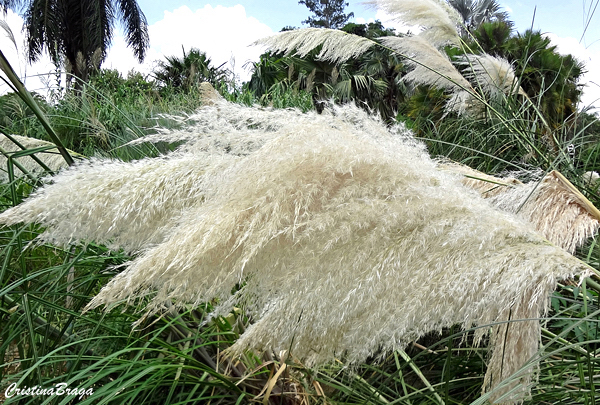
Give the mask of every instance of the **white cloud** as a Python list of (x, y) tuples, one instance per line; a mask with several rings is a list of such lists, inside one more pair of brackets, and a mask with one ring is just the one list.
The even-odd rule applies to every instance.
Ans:
[(571, 37), (562, 38), (550, 32), (545, 34), (551, 41), (551, 43), (557, 47), (557, 51), (563, 55), (570, 54), (585, 64), (585, 68), (586, 72), (580, 83), (585, 85), (581, 102), (580, 107), (594, 106), (597, 112), (600, 108), (600, 50), (598, 47), (594, 48), (587, 48), (576, 39)]
[(384, 11), (379, 9), (376, 13), (375, 19), (380, 21), (385, 28), (391, 28), (395, 29), (398, 34), (405, 34), (409, 32), (413, 33), (417, 33), (421, 31), (421, 28), (417, 26), (411, 26), (404, 23), (397, 18), (389, 14)]
[(354, 22), (357, 24), (361, 24), (374, 23), (375, 21), (375, 19), (374, 18), (370, 18), (367, 20), (364, 18), (362, 17), (358, 17), (354, 19)]
[(249, 75), (242, 67), (249, 60), (257, 61), (264, 49), (248, 46), (258, 39), (274, 33), (270, 28), (253, 17), (247, 16), (244, 7), (240, 5), (229, 7), (207, 5), (203, 8), (193, 11), (188, 6), (183, 6), (173, 11), (165, 11), (164, 18), (149, 27), (149, 31), (151, 46), (143, 65), (138, 64), (132, 53), (126, 46), (122, 34), (116, 38), (103, 67), (115, 68), (124, 73), (132, 69), (148, 73), (153, 69), (156, 60), (164, 59), (164, 56), (183, 56), (182, 45), (187, 52), (192, 47), (198, 48), (210, 57), (214, 66), (218, 66), (224, 63), (229, 64), (231, 60), (235, 59), (235, 71), (243, 80), (247, 80)]

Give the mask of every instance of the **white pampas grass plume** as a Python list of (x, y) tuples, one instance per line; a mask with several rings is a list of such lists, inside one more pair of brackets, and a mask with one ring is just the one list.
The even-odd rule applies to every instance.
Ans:
[(569, 252), (574, 253), (576, 248), (582, 245), (591, 237), (595, 235), (600, 227), (600, 211), (558, 171), (551, 171), (539, 182), (534, 181), (512, 188), (507, 188), (505, 192), (492, 197), (492, 203), (504, 210), (510, 212), (517, 212), (535, 226), (537, 230), (549, 240)]
[[(539, 323), (535, 321), (512, 322), (518, 317), (536, 318), (544, 314), (550, 295), (558, 281), (589, 273), (587, 266), (558, 247), (553, 246), (523, 221), (496, 209), (460, 183), (459, 176), (439, 170), (421, 145), (404, 132), (393, 131), (355, 106), (338, 107), (324, 114), (271, 111), (219, 104), (224, 123), (241, 114), (240, 123), (255, 112), (253, 123), (227, 129), (235, 133), (227, 138), (241, 140), (240, 133), (264, 132), (264, 143), (242, 156), (197, 151), (193, 146), (156, 161), (117, 164), (124, 175), (114, 175), (116, 162), (95, 162), (70, 169), (72, 191), (82, 188), (83, 193), (70, 193), (63, 204), (75, 204), (75, 210), (54, 211), (57, 199), (48, 199), (63, 182), (47, 186), (21, 206), (0, 215), (1, 223), (45, 221), (48, 237), (65, 240), (64, 231), (71, 225), (79, 231), (72, 238), (114, 239), (122, 245), (144, 247), (124, 271), (112, 279), (90, 303), (89, 308), (149, 298), (147, 310), (154, 313), (169, 305), (195, 305), (217, 298), (216, 313), (226, 313), (235, 306), (244, 308), (255, 321), (231, 348), (231, 355), (246, 351), (287, 350), (310, 366), (323, 364), (342, 356), (349, 364), (360, 362), (372, 355), (398, 349), (429, 332), (459, 324), (464, 328), (479, 326), (477, 339), (488, 333), (490, 324), (510, 320), (510, 331), (503, 338), (501, 326), (491, 327), (492, 342), (496, 342), (489, 366), (490, 390), (498, 386), (499, 380), (516, 372), (538, 349)], [(161, 236), (142, 240), (120, 234), (137, 222), (145, 222), (138, 231)], [(215, 106), (197, 111), (197, 122), (211, 121)], [(184, 159), (206, 162), (205, 168), (183, 163)], [(112, 228), (99, 218), (101, 214), (115, 218)], [(177, 214), (169, 213), (164, 204), (175, 205)], [(527, 373), (518, 382), (526, 384), (532, 375)], [(231, 160), (219, 165), (214, 156)], [(93, 180), (85, 175), (96, 170)], [(77, 206), (87, 206), (92, 215)], [(112, 201), (103, 196), (115, 193)], [(242, 286), (233, 296), (230, 291)]]
[(365, 2), (389, 14), (393, 20), (411, 26), (417, 26), (423, 29), (420, 35), (424, 36), (429, 42), (438, 47), (448, 44), (460, 44), (460, 38), (456, 28), (460, 23), (461, 19), (457, 11), (446, 2), (439, 0), (372, 0)]
[(81, 241), (94, 241), (105, 244), (114, 249), (120, 249), (132, 253), (162, 241), (165, 234), (185, 208), (202, 200), (206, 191), (209, 187), (203, 184), (204, 179), (214, 183), (219, 179), (213, 177), (214, 167), (218, 167), (224, 160), (228, 166), (234, 156), (217, 156), (198, 153), (194, 155), (171, 156), (167, 159), (146, 159), (131, 163), (114, 160), (92, 160), (79, 163), (46, 180), (48, 184), (36, 191), (26, 202), (2, 213), (2, 222), (8, 225), (23, 222), (35, 222), (48, 227), (39, 237), (39, 241), (63, 245), (71, 244)]
[(403, 80), (414, 85), (426, 85), (433, 86), (455, 92), (459, 92), (472, 89), (470, 83), (465, 79), (451, 62), (449, 58), (430, 43), (425, 38), (418, 36), (411, 37), (386, 37), (380, 38), (382, 44), (396, 51), (409, 58), (405, 62), (412, 70), (402, 78)]
[[(33, 138), (15, 135), (10, 136), (26, 149), (33, 149), (43, 147), (54, 147), (34, 155), (51, 170), (56, 171), (68, 165), (60, 154), (53, 143)], [(29, 173), (39, 173), (44, 171), (44, 168), (30, 156), (25, 156), (14, 159)], [(0, 149), (5, 152), (11, 153), (23, 151), (23, 148), (19, 147), (5, 135), (0, 135)], [(8, 181), (8, 159), (4, 154), (0, 154), (0, 181)], [(17, 177), (23, 176), (24, 173), (15, 165), (14, 172)]]
[(529, 222), (546, 238), (553, 243), (569, 252), (574, 254), (576, 248), (583, 245), (587, 240), (595, 235), (600, 227), (600, 211), (573, 185), (559, 171), (552, 171), (541, 179), (524, 184), (515, 177), (511, 176), (501, 178), (488, 175), (463, 165), (446, 162), (440, 165), (443, 170), (447, 170), (464, 175), (463, 184), (481, 193), (484, 198), (488, 198), (492, 204), (506, 212), (516, 213)]
[(253, 45), (261, 45), (266, 46), (267, 50), (289, 54), (293, 52), (300, 57), (304, 57), (311, 51), (319, 46), (323, 46), (317, 57), (317, 59), (340, 63), (361, 55), (377, 43), (366, 38), (339, 30), (320, 28), (306, 28), (302, 29), (283, 32), (256, 41)]
[(472, 83), (475, 88), (479, 88), (484, 93), (495, 99), (521, 91), (512, 65), (505, 59), (486, 54), (479, 55), (467, 54), (456, 58), (457, 62), (464, 67), (463, 74)]

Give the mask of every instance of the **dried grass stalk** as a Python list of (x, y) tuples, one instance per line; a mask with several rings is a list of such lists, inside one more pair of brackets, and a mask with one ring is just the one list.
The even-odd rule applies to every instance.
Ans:
[[(88, 308), (146, 299), (149, 313), (171, 306), (196, 305), (218, 297), (216, 313), (227, 313), (234, 306), (242, 306), (255, 320), (229, 351), (233, 355), (246, 351), (287, 350), (310, 366), (323, 364), (341, 357), (353, 365), (375, 354), (401, 348), (424, 334), (457, 324), (465, 328), (480, 326), (478, 337), (485, 336), (491, 323), (543, 315), (557, 281), (588, 274), (587, 266), (558, 247), (553, 246), (522, 220), (498, 210), (460, 184), (459, 176), (439, 170), (422, 145), (401, 129), (391, 130), (356, 107), (339, 107), (323, 114), (273, 111), (219, 104), (221, 119), (214, 116), (214, 106), (197, 112), (197, 122), (239, 120), (227, 139), (243, 142), (244, 132), (264, 140), (263, 144), (239, 158), (215, 151), (200, 158), (194, 144), (164, 158), (133, 163), (97, 161), (68, 170), (70, 188), (78, 193), (54, 192), (68, 182), (63, 174), (22, 205), (0, 215), (1, 223), (42, 221), (48, 228), (46, 237), (66, 241), (65, 230), (75, 228), (72, 238), (109, 240), (141, 251), (122, 273), (113, 278), (92, 301)], [(536, 352), (539, 334), (534, 323), (513, 322), (504, 342), (496, 326), (491, 339), (497, 344), (489, 365), (490, 390), (499, 385), (499, 379), (513, 374)], [(142, 223), (136, 231), (157, 236), (136, 238), (128, 228)], [(231, 291), (243, 281), (242, 287), (232, 296)], [(231, 159), (220, 165), (213, 159)], [(521, 377), (527, 383), (531, 373)], [(116, 166), (123, 175), (114, 174)]]
[(439, 164), (440, 170), (445, 170), (463, 175), (462, 183), (469, 188), (477, 191), (485, 198), (489, 198), (497, 195), (506, 192), (507, 188), (514, 187), (522, 184), (522, 182), (515, 177), (498, 177), (487, 174), (474, 169), (468, 166), (454, 162), (449, 161), (445, 161)]
[(506, 190), (506, 192), (493, 197), (491, 202), (503, 210), (510, 212), (517, 212), (536, 227), (536, 229), (550, 241), (569, 252), (574, 253), (577, 247), (582, 245), (591, 237), (595, 235), (600, 227), (600, 213), (596, 207), (571, 184), (563, 175), (556, 171), (551, 171), (539, 182), (531, 182), (518, 187)]

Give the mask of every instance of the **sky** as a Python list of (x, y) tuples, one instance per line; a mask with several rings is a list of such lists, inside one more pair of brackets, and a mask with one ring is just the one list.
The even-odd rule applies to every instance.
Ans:
[[(285, 26), (303, 27), (302, 23), (310, 14), (309, 10), (295, 0), (233, 0), (211, 1), (183, 0), (137, 0), (148, 21), (151, 47), (148, 51), (144, 63), (140, 65), (126, 46), (122, 35), (118, 29), (103, 67), (117, 69), (125, 74), (132, 69), (148, 74), (164, 56), (182, 55), (183, 51), (195, 47), (207, 53), (216, 67), (227, 62), (242, 81), (249, 78), (247, 62), (257, 60), (264, 49), (250, 45), (258, 39), (278, 32)], [(504, 0), (500, 2), (515, 23), (517, 31), (522, 32), (532, 27), (547, 35), (563, 54), (570, 53), (586, 64), (587, 73), (583, 81), (586, 85), (580, 107), (595, 106), (600, 113), (600, 8), (592, 13), (599, 0)], [(37, 72), (48, 72), (54, 70), (48, 59), (33, 66), (28, 66), (21, 55), (17, 73), (28, 76), (26, 84), (33, 89), (54, 82), (53, 77), (41, 82), (33, 77)], [(354, 13), (353, 22), (362, 23), (380, 19), (387, 28), (393, 26), (382, 13), (363, 5), (361, 1), (348, 0), (349, 5), (345, 11)], [(13, 31), (19, 48), (23, 48), (20, 17), (9, 12), (6, 18)], [(14, 64), (19, 58), (14, 46), (4, 37), (0, 44), (9, 59)]]

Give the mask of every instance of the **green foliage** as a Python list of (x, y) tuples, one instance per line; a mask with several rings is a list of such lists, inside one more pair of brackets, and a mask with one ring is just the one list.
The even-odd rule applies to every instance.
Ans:
[[(247, 87), (262, 100), (276, 100), (271, 93), (281, 93), (287, 89), (306, 92), (312, 95), (314, 107), (318, 110), (323, 109), (323, 103), (331, 101), (342, 103), (354, 102), (365, 109), (379, 113), (384, 120), (391, 122), (402, 104), (406, 99), (406, 90), (401, 78), (404, 72), (404, 67), (398, 55), (385, 48), (373, 48), (354, 60), (339, 65), (317, 59), (318, 48), (303, 58), (268, 53), (261, 55), (260, 60), (251, 65), (252, 75)], [(393, 35), (393, 30), (384, 28), (380, 21), (366, 24), (358, 24), (350, 23), (343, 27), (343, 31), (373, 39)]]
[(314, 15), (302, 22), (312, 27), (337, 29), (343, 27), (349, 19), (353, 17), (354, 13), (345, 14), (344, 10), (348, 3), (343, 0), (300, 0), (299, 3), (305, 5)]
[(223, 68), (224, 63), (217, 67), (212, 66), (211, 59), (207, 57), (205, 53), (196, 48), (192, 48), (187, 54), (183, 48), (183, 57), (178, 57), (174, 56), (166, 57), (166, 61), (160, 61), (158, 67), (154, 70), (153, 75), (160, 85), (178, 91), (187, 92), (200, 83), (206, 81), (215, 86), (219, 83), (227, 80), (228, 76), (228, 71)]

